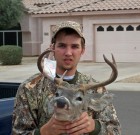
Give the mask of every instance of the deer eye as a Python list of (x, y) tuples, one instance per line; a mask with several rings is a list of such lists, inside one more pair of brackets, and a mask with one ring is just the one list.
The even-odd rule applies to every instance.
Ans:
[(82, 101), (82, 98), (81, 97), (77, 97), (76, 100), (81, 101)]
[(56, 91), (55, 96), (58, 97), (59, 95), (58, 91), (57, 93)]

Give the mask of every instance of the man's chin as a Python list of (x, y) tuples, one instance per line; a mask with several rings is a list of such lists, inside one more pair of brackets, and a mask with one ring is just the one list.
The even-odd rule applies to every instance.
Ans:
[(65, 70), (72, 70), (72, 66), (67, 66), (69, 65), (65, 66), (62, 68)]

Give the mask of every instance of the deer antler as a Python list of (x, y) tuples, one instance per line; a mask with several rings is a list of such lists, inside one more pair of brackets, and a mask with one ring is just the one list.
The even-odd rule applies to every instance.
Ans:
[(81, 85), (81, 89), (85, 91), (91, 89), (99, 87), (102, 87), (107, 85), (113, 82), (113, 80), (114, 82), (118, 75), (118, 72), (116, 64), (115, 59), (112, 53), (112, 58), (113, 62), (111, 62), (104, 56), (106, 55), (103, 55), (105, 62), (111, 67), (112, 71), (112, 72), (109, 79), (105, 81), (99, 83), (93, 84), (85, 84)]
[(53, 79), (51, 76), (50, 77), (46, 71), (45, 73), (44, 66), (44, 59), (49, 57), (50, 52), (54, 52), (55, 51), (49, 48), (47, 49), (38, 57), (37, 64), (39, 71), (46, 77), (53, 81), (55, 81), (55, 83), (59, 85), (63, 83), (63, 79), (65, 75), (67, 72), (67, 70), (64, 72), (61, 78), (57, 78)]
[[(112, 53), (112, 58), (113, 62), (111, 62), (104, 56), (106, 55), (103, 55), (105, 62), (111, 67), (112, 71), (112, 72), (109, 79), (105, 81), (99, 83), (93, 84), (82, 84), (80, 88), (81, 90), (85, 91), (91, 89), (97, 88), (98, 87), (102, 87), (107, 85), (113, 82), (117, 78), (118, 74), (116, 63), (114, 57)], [(67, 71), (65, 71), (61, 78), (56, 78), (54, 79), (48, 75), (49, 74), (45, 72), (44, 67), (44, 60), (45, 56), (44, 58), (45, 54), (47, 58), (48, 57), (50, 52), (54, 52), (54, 50), (50, 49), (48, 49), (42, 53), (39, 57), (37, 63), (38, 68), (39, 70), (44, 76), (49, 78), (50, 80), (55, 81), (56, 84), (61, 85), (63, 83), (63, 79)]]
[(45, 72), (44, 71), (44, 62), (45, 56), (47, 58), (49, 56), (50, 52), (54, 52), (54, 50), (53, 50), (49, 48), (47, 49), (38, 57), (37, 64), (39, 71), (46, 77), (50, 78), (50, 80), (53, 80), (53, 78), (52, 78)]

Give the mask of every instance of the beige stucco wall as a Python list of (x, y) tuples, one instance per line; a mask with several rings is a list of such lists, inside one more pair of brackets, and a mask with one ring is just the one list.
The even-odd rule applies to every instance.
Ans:
[[(121, 35), (117, 36), (117, 34), (110, 35), (110, 39), (108, 36), (108, 34), (104, 34), (104, 37), (102, 38), (107, 39), (108, 37), (109, 41), (104, 43), (105, 39), (102, 44), (106, 44), (106, 48), (104, 47), (105, 49), (100, 56), (101, 57), (99, 61), (97, 58), (97, 52), (96, 52), (98, 47), (97, 40), (96, 30), (95, 26), (98, 25), (116, 25), (120, 24), (121, 25), (128, 24), (137, 25), (137, 27), (140, 23), (140, 14), (128, 14), (130, 15), (125, 14), (119, 15), (121, 14), (115, 14), (117, 15), (112, 14), (109, 15), (101, 15), (90, 17), (86, 17), (83, 22), (83, 25), (85, 25), (84, 29), (84, 33), (86, 40), (87, 46), (86, 50), (86, 54), (84, 56), (83, 60), (90, 60), (96, 62), (102, 62), (104, 61), (102, 55), (103, 54), (107, 54), (110, 58), (110, 54), (112, 53), (111, 47), (112, 49), (112, 45), (116, 43), (118, 38), (118, 41), (121, 39), (120, 36)], [(139, 47), (140, 41), (138, 37), (140, 31), (135, 32), (135, 30), (133, 33), (131, 38), (130, 38), (129, 39), (130, 33), (129, 31), (123, 33), (126, 35), (122, 35), (122, 39), (123, 37), (125, 38), (126, 36), (126, 41), (122, 40), (122, 42), (118, 42), (118, 43), (115, 49), (113, 50), (116, 56), (116, 58), (118, 62), (140, 62), (140, 45)], [(120, 50), (122, 43), (126, 46), (124, 50), (125, 51)], [(102, 40), (100, 36), (98, 40)], [(131, 45), (131, 52), (130, 49), (130, 43)], [(110, 42), (109, 43), (109, 44), (106, 43)], [(119, 50), (119, 52), (116, 51)], [(113, 39), (115, 38), (116, 40)], [(131, 39), (131, 41), (129, 40)], [(123, 42), (124, 41), (124, 44)], [(126, 53), (128, 54), (125, 54)]]
[[(81, 61), (96, 61), (96, 47), (97, 49), (96, 42), (96, 31), (95, 26), (97, 25), (101, 25), (110, 24), (110, 25), (114, 24), (135, 23), (139, 23), (140, 25), (140, 17), (139, 13), (132, 14), (122, 13), (117, 14), (115, 13), (113, 14), (111, 10), (110, 14), (106, 15), (107, 14), (91, 15), (86, 15), (86, 14), (82, 16), (81, 15), (75, 16), (75, 15), (67, 17), (66, 16), (60, 17), (48, 17), (42, 16), (44, 17), (34, 16), (27, 16), (24, 21), (23, 20), (24, 25), (22, 25), (23, 35), (23, 49), (24, 55), (38, 55), (42, 52), (47, 48), (48, 48), (51, 42), (51, 38), (52, 34), (51, 28), (52, 26), (57, 24), (62, 21), (69, 20), (75, 21), (81, 23), (83, 26), (83, 33), (85, 37), (86, 41), (86, 51), (82, 58), (81, 57)], [(114, 42), (111, 38), (110, 41), (112, 43)], [(110, 48), (110, 46), (107, 47)]]
[(51, 27), (54, 26), (63, 21), (69, 20), (76, 21), (80, 23), (82, 23), (81, 19), (78, 17), (79, 18), (75, 17), (77, 18), (72, 17), (74, 18), (70, 17), (67, 17), (63, 18), (65, 17), (60, 18), (62, 17), (56, 18), (57, 17), (53, 18), (48, 18), (50, 19), (46, 18), (43, 18), (42, 23), (43, 27), (42, 25), (43, 29), (43, 33), (42, 31), (43, 35), (43, 41), (41, 45), (41, 51), (43, 51), (48, 47), (49, 47), (51, 43), (51, 39), (52, 35)]
[(34, 18), (29, 15), (25, 15), (25, 16), (22, 21), (21, 24), (22, 33), (23, 49), (23, 55), (26, 56), (32, 56), (39, 55), (41, 53), (40, 46), (42, 42), (42, 20), (39, 18)]

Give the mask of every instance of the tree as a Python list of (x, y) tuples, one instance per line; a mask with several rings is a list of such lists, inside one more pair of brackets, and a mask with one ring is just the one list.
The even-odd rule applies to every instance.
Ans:
[(24, 14), (24, 10), (25, 10), (24, 6), (22, 2), (22, 0), (0, 0), (0, 29), (8, 29), (17, 25), (17, 24), (21, 19)]

